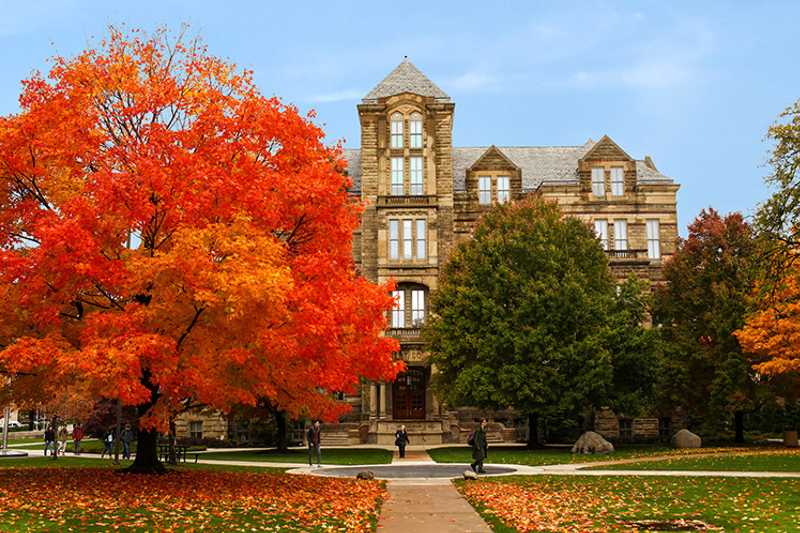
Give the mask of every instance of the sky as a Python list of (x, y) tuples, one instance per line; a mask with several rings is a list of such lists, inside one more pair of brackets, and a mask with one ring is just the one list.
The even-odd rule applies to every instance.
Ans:
[(711, 206), (723, 212), (739, 211), (749, 216), (770, 193), (762, 178), (769, 174), (767, 129), (787, 106), (800, 97), (797, 22), (800, 18), (800, 2), (679, 2), (649, 1), (497, 2), (442, 1), (418, 3), (370, 2), (179, 1), (171, 0), (124, 2), (65, 0), (0, 0), (0, 115), (18, 112), (19, 82), (35, 70), (47, 71), (52, 55), (71, 56), (101, 40), (110, 25), (151, 30), (163, 26), (177, 31), (186, 22), (192, 34), (201, 36), (212, 53), (251, 70), (262, 93), (276, 95), (306, 111), (313, 108), (331, 143), (341, 139), (349, 147), (358, 147), (359, 127), (356, 106), (360, 99), (407, 55), (424, 73), (447, 92), (456, 103), (453, 145), (577, 145), (607, 134), (635, 158), (651, 155), (660, 171), (681, 184), (678, 200), (680, 234), (702, 208)]

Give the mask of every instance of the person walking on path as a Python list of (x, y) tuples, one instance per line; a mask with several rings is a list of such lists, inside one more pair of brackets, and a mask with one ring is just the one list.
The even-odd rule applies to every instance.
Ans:
[(473, 471), (477, 473), (485, 473), (483, 466), (484, 461), (488, 455), (488, 445), (485, 430), (487, 423), (486, 419), (481, 419), (479, 427), (473, 434), (469, 443), (472, 448), (472, 455), (474, 462), (470, 465)]
[(57, 453), (64, 456), (66, 449), (66, 445), (68, 437), (68, 433), (67, 430), (66, 425), (61, 425), (58, 431), (57, 438), (58, 443), (57, 444)]
[(401, 425), (399, 429), (395, 432), (395, 444), (399, 449), (399, 458), (405, 458), (405, 448), (410, 442), (406, 429), (405, 425)]
[(131, 447), (131, 443), (134, 439), (133, 431), (132, 430), (130, 424), (127, 424), (122, 432), (121, 439), (123, 446), (123, 459), (129, 460), (131, 457), (130, 449)]
[(321, 425), (319, 420), (316, 420), (312, 426), (308, 429), (307, 433), (308, 455), (309, 466), (313, 466), (312, 459), (312, 451), (316, 451), (317, 466), (321, 468)]
[(52, 426), (48, 426), (45, 431), (44, 436), (45, 445), (44, 450), (44, 456), (46, 457), (51, 446), (53, 450), (54, 455), (56, 451), (56, 447), (55, 438), (56, 440), (55, 432)]
[(114, 437), (113, 432), (109, 430), (105, 436), (104, 435), (103, 441), (104, 447), (101, 453), (101, 459), (105, 457), (106, 453), (108, 454), (109, 458), (112, 458), (113, 452), (112, 446), (114, 441)]
[(72, 437), (74, 444), (74, 455), (80, 455), (80, 450), (81, 442), (84, 436), (84, 431), (80, 423), (75, 425), (72, 433)]

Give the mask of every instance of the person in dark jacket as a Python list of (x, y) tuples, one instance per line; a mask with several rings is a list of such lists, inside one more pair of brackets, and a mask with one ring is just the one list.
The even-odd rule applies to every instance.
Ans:
[(309, 466), (312, 466), (312, 451), (316, 451), (317, 467), (321, 467), (321, 425), (318, 419), (307, 431), (308, 456)]
[(126, 424), (126, 425), (121, 435), (121, 441), (123, 445), (123, 459), (129, 460), (131, 457), (131, 444), (135, 438), (133, 430), (131, 428), (130, 424)]
[(477, 473), (485, 473), (483, 466), (484, 461), (488, 455), (488, 445), (485, 430), (487, 423), (486, 419), (481, 419), (479, 427), (472, 436), (472, 440), (471, 444), (472, 450), (472, 455), (474, 462), (470, 465), (473, 471)]
[(400, 429), (397, 430), (395, 434), (395, 444), (399, 449), (399, 457), (404, 459), (405, 455), (405, 448), (410, 442), (406, 429), (405, 425), (401, 425)]
[(48, 426), (44, 434), (44, 442), (45, 440), (44, 452), (45, 458), (48, 454), (48, 450), (52, 447), (54, 456), (55, 456), (57, 444), (56, 443), (56, 435), (55, 431), (52, 426)]

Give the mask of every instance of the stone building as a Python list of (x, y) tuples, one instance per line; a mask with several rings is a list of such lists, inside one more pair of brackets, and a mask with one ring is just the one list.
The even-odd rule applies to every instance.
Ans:
[[(608, 255), (613, 274), (621, 281), (631, 273), (655, 283), (661, 279), (661, 261), (674, 252), (677, 236), (676, 195), (678, 184), (660, 172), (649, 156), (637, 161), (606, 135), (572, 146), (505, 146), (453, 147), (455, 102), (406, 59), (362, 99), (357, 108), (361, 129), (360, 148), (346, 151), (353, 192), (365, 205), (361, 227), (353, 236), (353, 253), (356, 264), (366, 278), (381, 283), (393, 279), (397, 282), (396, 305), (387, 334), (399, 339), (408, 370), (393, 383), (368, 383), (360, 395), (347, 398), (354, 411), (337, 425), (328, 425), (323, 433), (327, 445), (355, 444), (365, 442), (392, 444), (398, 424), (406, 424), (414, 444), (464, 441), (473, 426), (474, 417), (488, 414), (470, 410), (445, 410), (429, 388), (431, 369), (419, 329), (426, 316), (429, 295), (438, 288), (439, 271), (456, 243), (468, 238), (479, 216), (493, 205), (535, 195), (557, 202), (567, 215), (578, 217), (594, 227)], [(179, 425), (179, 434), (219, 435), (220, 421), (207, 422), (205, 416), (186, 415)], [(491, 440), (513, 440), (516, 435), (511, 413), (491, 413), (490, 436)], [(658, 420), (637, 424), (651, 433), (658, 433)], [(611, 423), (607, 412), (603, 424)]]
[[(346, 151), (353, 192), (366, 204), (360, 230), (354, 236), (354, 258), (362, 274), (377, 283), (395, 279), (397, 306), (391, 316), (391, 326), (387, 333), (401, 341), (400, 355), (409, 367), (394, 383), (369, 383), (360, 397), (351, 399), (357, 408), (349, 423), (339, 425), (339, 439), (392, 444), (394, 431), (400, 422), (407, 425), (414, 443), (459, 442), (471, 428), (471, 413), (444, 410), (428, 387), (431, 371), (419, 330), (426, 314), (429, 294), (437, 289), (440, 269), (456, 243), (469, 237), (479, 215), (494, 205), (534, 195), (557, 202), (566, 214), (577, 217), (592, 225), (607, 252), (613, 275), (622, 281), (631, 272), (656, 284), (661, 278), (661, 262), (674, 252), (677, 238), (676, 193), (679, 187), (672, 179), (660, 173), (650, 156), (637, 161), (607, 135), (572, 146), (506, 146), (453, 147), (454, 101), (406, 59), (362, 99), (357, 108), (361, 127), (360, 148)], [(494, 439), (513, 439), (514, 430), (498, 422), (492, 425)]]

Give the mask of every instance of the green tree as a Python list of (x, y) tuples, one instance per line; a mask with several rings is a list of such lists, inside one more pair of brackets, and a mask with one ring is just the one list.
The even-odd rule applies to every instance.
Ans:
[(800, 178), (800, 99), (782, 112), (779, 118), (768, 130), (767, 139), (774, 144), (769, 161), (772, 171), (766, 178), (767, 184), (775, 187), (775, 193), (761, 205), (756, 216), (755, 225), (762, 244), (762, 252), (766, 255), (763, 265), (766, 283), (765, 288), (771, 288), (774, 282), (779, 282), (785, 273), (800, 256), (796, 251), (800, 245)]
[(538, 444), (537, 423), (539, 416), (549, 418), (571, 416), (606, 402), (615, 379), (613, 364), (615, 355), (608, 345), (614, 335), (631, 326), (616, 310), (629, 308), (617, 297), (605, 254), (591, 229), (577, 218), (564, 217), (557, 206), (536, 199), (514, 204), (499, 206), (487, 213), (475, 229), (474, 238), (458, 245), (444, 269), (442, 282), (431, 301), (431, 316), (423, 333), (430, 344), (432, 362), (437, 369), (434, 384), (441, 396), (452, 405), (470, 405), (488, 408), (513, 407), (529, 415), (529, 445)]
[(754, 286), (756, 271), (753, 259), (757, 257), (758, 245), (752, 229), (738, 212), (724, 217), (712, 209), (702, 211), (689, 228), (688, 238), (681, 241), (675, 254), (664, 266), (666, 282), (656, 293), (654, 318), (668, 347), (663, 395), (666, 402), (683, 406), (691, 417), (700, 418), (707, 429), (720, 431), (733, 413), (736, 442), (743, 442), (743, 414), (753, 407), (756, 384), (750, 362), (733, 333), (743, 326), (750, 296)]

